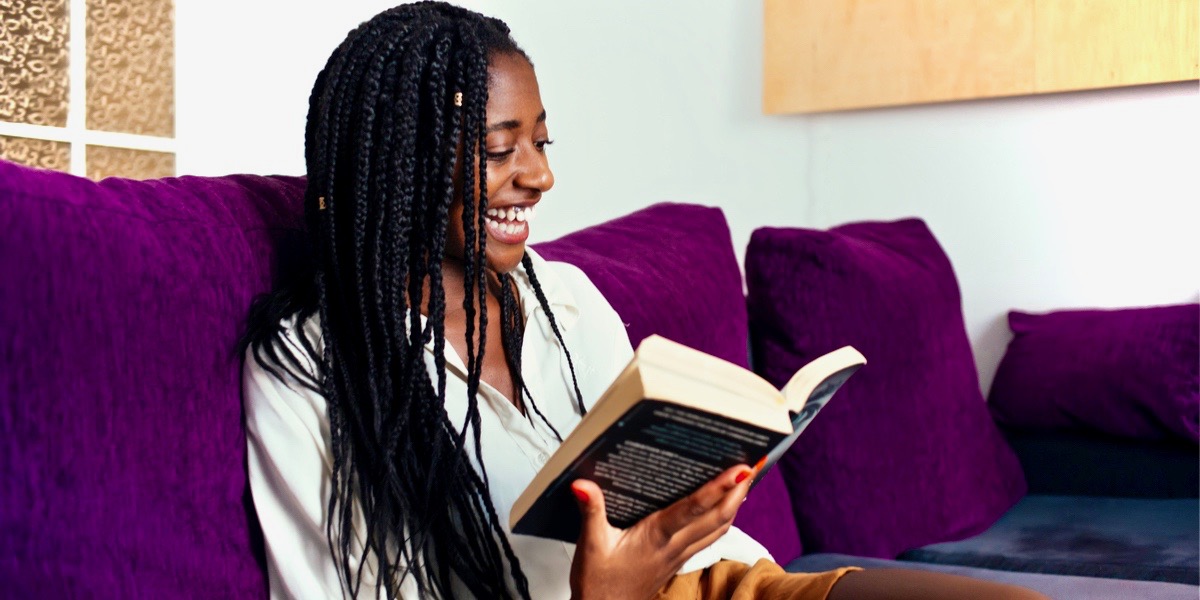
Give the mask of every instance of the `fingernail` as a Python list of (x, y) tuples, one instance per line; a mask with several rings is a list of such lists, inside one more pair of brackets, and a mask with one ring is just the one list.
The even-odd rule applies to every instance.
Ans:
[(765, 464), (769, 456), (765, 455), (754, 465), (753, 470), (756, 472), (760, 470)]
[(584, 503), (588, 502), (589, 498), (588, 494), (584, 491), (572, 485), (571, 489), (574, 494), (579, 501)]
[(739, 484), (746, 479), (751, 475), (751, 471), (748, 469), (744, 470), (737, 475), (734, 482)]

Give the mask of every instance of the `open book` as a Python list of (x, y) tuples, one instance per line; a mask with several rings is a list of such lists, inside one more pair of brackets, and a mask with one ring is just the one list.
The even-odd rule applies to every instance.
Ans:
[(756, 482), (783, 455), (838, 388), (867, 361), (856, 349), (846, 346), (823, 356), (802, 367), (781, 390), (744, 368), (656, 335), (642, 341), (633, 359), (529, 484), (511, 509), (510, 526), (514, 533), (576, 542), (581, 518), (570, 485), (577, 478), (591, 479), (603, 489), (608, 519), (613, 526), (624, 528), (690, 494), (729, 467), (742, 463), (758, 468)]

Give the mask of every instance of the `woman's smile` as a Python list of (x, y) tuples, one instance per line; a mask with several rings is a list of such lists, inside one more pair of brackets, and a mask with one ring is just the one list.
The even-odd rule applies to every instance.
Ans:
[(529, 222), (535, 218), (535, 209), (533, 205), (527, 206), (512, 206), (505, 208), (488, 208), (485, 220), (488, 232), (496, 241), (506, 244), (523, 244), (529, 237)]

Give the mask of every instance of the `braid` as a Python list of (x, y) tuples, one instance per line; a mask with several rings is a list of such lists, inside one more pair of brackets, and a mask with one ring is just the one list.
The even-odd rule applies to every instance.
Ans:
[(578, 384), (572, 359), (561, 334), (546, 297), (535, 274), (530, 256), (527, 252), (522, 259), (522, 263), (539, 302), (546, 314), (554, 334), (565, 354), (571, 374), (573, 387), (576, 397), (577, 405), (581, 416), (588, 414), (583, 402), (583, 397)]
[[(534, 399), (524, 382), (521, 360), (521, 353), (524, 324), (513, 288), (512, 276), (503, 273), (500, 277), (501, 288), (502, 338), (504, 350), (507, 355), (519, 407), (529, 407), (553, 433), (559, 442), (563, 441), (561, 434), (538, 408)], [(525, 414), (532, 424), (532, 419), (526, 409)]]

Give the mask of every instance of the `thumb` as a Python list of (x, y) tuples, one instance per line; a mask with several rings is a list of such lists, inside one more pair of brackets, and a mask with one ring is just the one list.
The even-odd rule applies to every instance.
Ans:
[(607, 517), (603, 494), (598, 485), (588, 480), (578, 479), (571, 483), (571, 489), (576, 498), (581, 516), (581, 524), (579, 542), (581, 544), (588, 540), (602, 540), (610, 526)]

